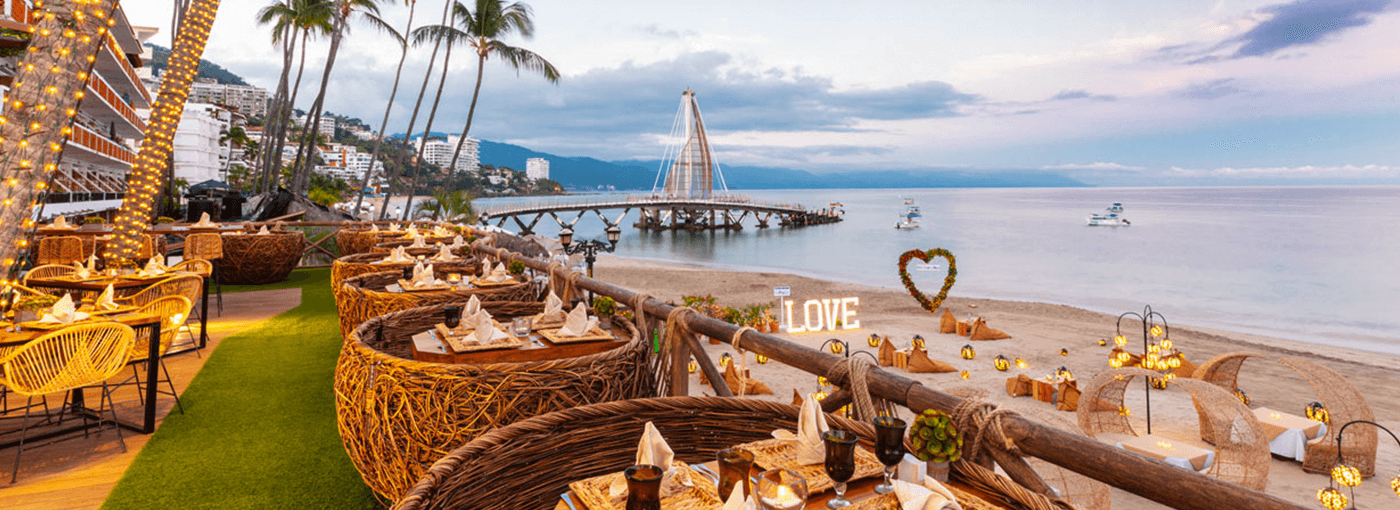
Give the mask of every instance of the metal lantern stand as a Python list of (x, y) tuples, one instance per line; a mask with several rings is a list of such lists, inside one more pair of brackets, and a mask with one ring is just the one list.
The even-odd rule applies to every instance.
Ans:
[[(1156, 321), (1160, 321), (1163, 332), (1161, 336), (1165, 339), (1169, 339), (1169, 327), (1164, 316), (1152, 310), (1150, 305), (1145, 305), (1143, 312), (1139, 314), (1135, 312), (1126, 312), (1119, 316), (1116, 327), (1118, 336), (1122, 336), (1121, 323), (1125, 317), (1134, 317), (1142, 322), (1143, 352), (1140, 364), (1146, 360), (1149, 352), (1149, 341), (1152, 335), (1151, 330), (1157, 326)], [(1147, 434), (1151, 435), (1151, 410), (1150, 401), (1152, 380), (1148, 379), (1145, 383), (1146, 420)]]

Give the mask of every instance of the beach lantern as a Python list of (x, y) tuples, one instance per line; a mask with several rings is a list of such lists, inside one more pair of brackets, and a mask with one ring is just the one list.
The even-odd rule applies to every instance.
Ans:
[(1397, 477), (1391, 479), (1390, 484), (1394, 492), (1396, 493), (1397, 497), (1400, 497), (1400, 475), (1395, 476)]
[[(964, 370), (965, 371), (961, 371), (959, 375), (963, 379), (968, 379), (970, 378), (970, 374), (968, 371)], [(1397, 481), (1400, 481), (1400, 478), (1397, 478)]]
[(1241, 402), (1247, 406), (1250, 405), (1250, 397), (1241, 388), (1236, 388), (1233, 393)]
[(1106, 346), (1107, 344), (1106, 340), (1104, 339), (1099, 339), (1096, 343), (1100, 346)]
[(688, 364), (687, 368), (689, 373), (695, 373), (698, 367), (698, 363), (692, 359)]
[(1026, 368), (1028, 364), (1027, 363), (1024, 359), (1018, 357), (1018, 358), (1015, 359), (1015, 364), (1018, 368), (1022, 369)]
[(1168, 386), (1168, 382), (1171, 377), (1171, 374), (1168, 374), (1161, 377), (1152, 378), (1148, 379), (1152, 387), (1159, 390), (1165, 390)]
[(994, 364), (995, 368), (999, 371), (1005, 371), (1009, 369), (1010, 365), (1010, 361), (1006, 357), (1002, 355), (998, 355), (994, 360)]
[(1126, 345), (1126, 337), (1122, 335), (1118, 335), (1114, 337), (1114, 341), (1116, 345), (1121, 347)]
[(833, 354), (841, 354), (844, 350), (844, 343), (839, 341), (830, 342), (830, 349)]
[(868, 339), (869, 346), (874, 347), (879, 347), (881, 340), (879, 336), (872, 334)]
[(970, 345), (965, 345), (961, 348), (960, 353), (962, 358), (968, 360), (974, 359), (975, 355), (975, 349)]
[(1165, 350), (1171, 350), (1173, 347), (1173, 342), (1168, 338), (1161, 340), (1160, 344), (1161, 348)]
[(818, 400), (818, 401), (822, 400), (828, 396), (826, 392), (824, 391), (817, 391), (817, 392), (813, 394), (814, 399)]
[(762, 364), (766, 364), (769, 360), (768, 356), (761, 354), (756, 354), (755, 356), (757, 363)]
[(1118, 414), (1121, 416), (1129, 416), (1130, 414), (1130, 410), (1125, 406), (1120, 406), (1118, 409)]
[(1359, 485), (1362, 480), (1360, 472), (1357, 468), (1344, 464), (1339, 464), (1331, 470), (1331, 476), (1334, 481), (1340, 485), (1346, 487), (1355, 487)]
[(826, 386), (830, 385), (829, 380), (823, 376), (818, 376), (817, 381), (820, 386)]
[(1324, 508), (1331, 510), (1343, 510), (1347, 508), (1348, 504), (1348, 499), (1341, 492), (1331, 486), (1318, 491), (1318, 499)]
[(1317, 422), (1327, 423), (1330, 419), (1329, 413), (1322, 403), (1314, 401), (1306, 405), (1305, 411), (1306, 417)]
[(1122, 368), (1123, 362), (1116, 358), (1111, 358), (1109, 361), (1109, 365), (1113, 368)]
[(1150, 330), (1151, 334), (1159, 337), (1163, 335), (1164, 331), (1161, 326), (1154, 325)]
[(733, 358), (730, 353), (726, 352), (720, 356), (719, 360), (719, 364), (721, 368), (726, 368), (731, 363)]
[(1055, 375), (1065, 380), (1070, 380), (1074, 379), (1072, 372), (1065, 366), (1061, 366), (1055, 371)]
[(921, 349), (925, 347), (925, 342), (924, 338), (920, 335), (915, 335), (913, 338), (911, 343), (912, 347)]

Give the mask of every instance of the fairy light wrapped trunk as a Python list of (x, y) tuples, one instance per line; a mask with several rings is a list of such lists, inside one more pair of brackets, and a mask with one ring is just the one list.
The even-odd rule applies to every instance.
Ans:
[(19, 62), (0, 122), (0, 199), (0, 256), (7, 268), (6, 278), (14, 278), (28, 254), (37, 212), (34, 206), (44, 199), (72, 129), (71, 122), (79, 107), (99, 49), (109, 35), (107, 27), (115, 23), (110, 16), (117, 7), (117, 0), (51, 0), (34, 2), (30, 44)]
[(164, 179), (173, 149), (173, 138), (183, 113), (184, 107), (219, 6), (219, 0), (194, 0), (189, 6), (173, 42), (173, 47), (136, 161), (127, 179), (127, 191), (114, 225), (116, 237), (105, 254), (109, 267), (131, 266), (140, 251), (141, 237), (155, 213), (155, 200), (164, 184)]

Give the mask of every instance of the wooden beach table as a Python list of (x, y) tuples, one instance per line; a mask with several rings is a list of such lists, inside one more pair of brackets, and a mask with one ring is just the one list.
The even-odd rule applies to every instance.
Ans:
[(458, 353), (449, 352), (432, 329), (412, 336), (413, 344), (412, 348), (413, 358), (417, 361), (456, 364), (489, 364), (493, 363), (542, 361), (577, 357), (609, 351), (627, 344), (628, 339), (619, 339), (556, 344), (538, 332), (533, 330), (522, 347)]
[(1302, 417), (1277, 411), (1264, 407), (1251, 410), (1264, 430), (1266, 437), (1270, 438), (1269, 449), (1272, 454), (1282, 457), (1295, 459), (1300, 462), (1304, 459), (1306, 443), (1310, 440), (1317, 438), (1326, 431), (1326, 424)]
[(1204, 448), (1150, 434), (1126, 439), (1117, 444), (1120, 448), (1182, 468), (1198, 472), (1211, 466), (1214, 460), (1215, 452)]

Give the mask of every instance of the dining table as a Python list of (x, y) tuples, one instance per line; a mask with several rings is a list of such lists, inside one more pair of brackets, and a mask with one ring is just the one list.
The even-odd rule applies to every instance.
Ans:
[[(117, 420), (118, 426), (143, 434), (152, 434), (155, 429), (157, 406), (158, 386), (154, 381), (158, 380), (159, 355), (162, 318), (159, 314), (126, 312), (124, 313), (95, 314), (90, 318), (74, 324), (97, 322), (117, 322), (138, 330), (147, 329), (149, 337), (146, 368), (146, 381), (142, 422), (134, 423)], [(24, 439), (28, 441), (38, 441), (85, 429), (101, 423), (99, 412), (86, 407), (83, 388), (71, 390), (67, 405), (74, 413), (96, 418), (95, 422), (87, 419), (73, 421), (73, 425), (52, 430)], [(2, 323), (0, 327), (0, 349), (16, 348), (60, 329), (56, 327), (32, 325), (28, 323)], [(0, 449), (8, 448), (17, 444), (17, 440), (0, 444)]]
[[(105, 274), (99, 274), (87, 279), (78, 279), (68, 276), (37, 278), (30, 278), (27, 282), (29, 287), (75, 291), (81, 294), (93, 294), (103, 292), (109, 284), (116, 290), (143, 289), (173, 276), (196, 273), (180, 271), (170, 271), (157, 276), (142, 278), (131, 275), (110, 276)], [(202, 278), (202, 285), (200, 303), (200, 331), (199, 348), (206, 347), (208, 340), (208, 320), (209, 278)]]
[(1187, 443), (1151, 434), (1124, 439), (1118, 443), (1119, 448), (1154, 459), (1163, 461), (1180, 468), (1198, 472), (1212, 466), (1215, 456), (1215, 451)]
[(1300, 462), (1304, 460), (1306, 443), (1326, 433), (1326, 424), (1299, 416), (1278, 411), (1265, 407), (1251, 410), (1264, 430), (1265, 434), (1269, 439), (1269, 450), (1274, 455), (1294, 459)]
[[(428, 330), (412, 336), (413, 343), (412, 350), (415, 361), (454, 364), (482, 364), (524, 362), (553, 360), (583, 356), (610, 351), (627, 344), (628, 338), (616, 338), (577, 342), (557, 342), (544, 335), (541, 330), (536, 330), (524, 337), (515, 336), (521, 345), (516, 347), (458, 352), (452, 350), (443, 340), (438, 330)], [(509, 328), (510, 324), (505, 324), (505, 329)]]

